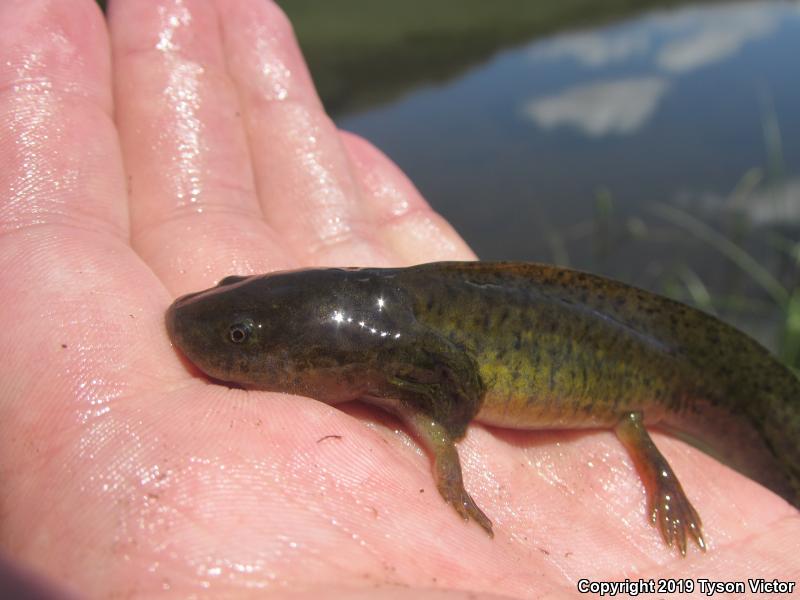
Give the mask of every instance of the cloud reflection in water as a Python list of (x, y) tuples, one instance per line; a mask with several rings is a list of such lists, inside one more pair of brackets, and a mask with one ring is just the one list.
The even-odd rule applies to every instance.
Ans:
[(562, 125), (572, 125), (589, 136), (596, 137), (611, 134), (625, 134), (635, 132), (653, 113), (660, 99), (669, 87), (667, 79), (656, 77), (641, 78), (604, 82), (572, 87), (559, 94), (532, 101), (522, 109), (538, 126), (548, 129)]
[[(762, 2), (685, 8), (667, 12), (658, 12), (638, 22), (634, 28), (627, 24), (596, 31), (565, 34), (533, 45), (528, 54), (530, 61), (535, 64), (572, 60), (584, 67), (607, 75), (592, 83), (567, 88), (556, 93), (530, 99), (521, 106), (520, 114), (541, 128), (550, 129), (563, 125), (572, 127), (590, 137), (634, 134), (655, 114), (661, 99), (677, 77), (731, 58), (747, 43), (770, 35), (780, 23), (781, 11), (765, 9)], [(634, 68), (641, 76), (619, 79), (619, 67)]]

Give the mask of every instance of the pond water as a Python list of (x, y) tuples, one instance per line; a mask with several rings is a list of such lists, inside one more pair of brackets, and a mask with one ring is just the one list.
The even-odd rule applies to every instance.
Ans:
[(534, 260), (559, 263), (610, 275), (698, 304), (742, 325), (774, 348), (786, 337), (791, 293), (800, 283), (800, 3), (745, 2), (691, 6), (651, 12), (597, 28), (561, 33), (507, 50), (445, 82), (423, 85), (386, 104), (336, 118), (340, 126), (369, 138), (400, 165), (432, 205), (452, 223), (483, 259)]

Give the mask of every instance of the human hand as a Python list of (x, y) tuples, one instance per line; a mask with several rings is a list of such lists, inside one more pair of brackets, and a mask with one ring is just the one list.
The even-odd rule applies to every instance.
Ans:
[(674, 439), (655, 436), (706, 525), (707, 555), (691, 549), (686, 560), (667, 550), (645, 516), (644, 492), (631, 464), (612, 433), (512, 432), (473, 426), (459, 448), (469, 491), (495, 524), (493, 541), (476, 524), (465, 524), (435, 491), (428, 458), (391, 418), (359, 405), (339, 410), (309, 399), (227, 388), (207, 382), (172, 349), (163, 326), (164, 311), (176, 295), (211, 286), (222, 277), (310, 265), (395, 265), (474, 257), (465, 244), (429, 207), (394, 165), (365, 141), (336, 129), (322, 109), (286, 20), (273, 4), (248, 0), (121, 0), (110, 4), (108, 28), (91, 0), (5, 0), (0, 15), (0, 288), (3, 297), (0, 385), (0, 540), (8, 555), (90, 598), (117, 595), (263, 595), (265, 590), (360, 597), (451, 597), (472, 592), (524, 597), (568, 594), (578, 579), (613, 580), (666, 577), (741, 580), (750, 577), (800, 579), (800, 557), (789, 552), (800, 535), (798, 512), (764, 489)]

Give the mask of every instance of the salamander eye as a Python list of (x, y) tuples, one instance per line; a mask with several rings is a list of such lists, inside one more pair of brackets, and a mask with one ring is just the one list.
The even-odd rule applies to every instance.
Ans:
[(249, 323), (236, 323), (230, 327), (229, 334), (230, 340), (234, 343), (238, 344), (244, 342), (249, 336), (252, 330), (252, 325)]

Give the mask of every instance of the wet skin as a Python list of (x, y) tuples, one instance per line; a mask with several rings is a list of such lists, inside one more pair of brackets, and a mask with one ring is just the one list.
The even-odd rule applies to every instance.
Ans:
[(685, 555), (688, 537), (705, 550), (700, 520), (665, 458), (653, 443), (644, 426), (656, 425), (721, 459), (800, 507), (800, 381), (754, 340), (717, 319), (679, 303), (609, 279), (536, 263), (430, 263), (401, 269), (312, 269), (249, 277), (227, 276), (215, 288), (181, 297), (168, 309), (166, 323), (172, 341), (192, 362), (212, 378), (252, 388), (303, 395), (331, 404), (363, 399), (399, 416), (432, 454), (438, 491), (467, 520), (472, 518), (492, 536), (492, 524), (464, 488), (456, 445), (472, 419), (491, 425), (520, 429), (612, 427), (635, 463), (647, 490), (650, 515), (666, 543)]

